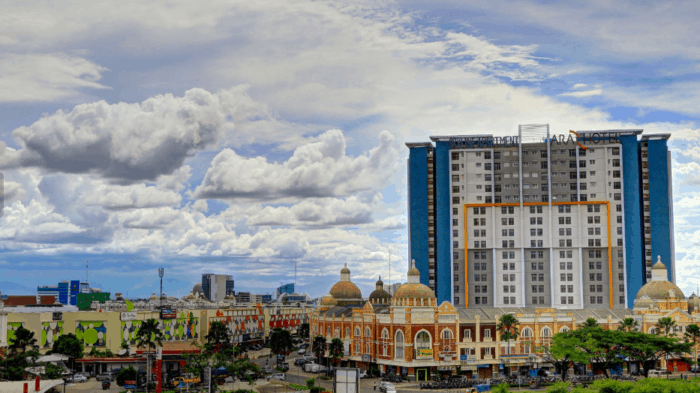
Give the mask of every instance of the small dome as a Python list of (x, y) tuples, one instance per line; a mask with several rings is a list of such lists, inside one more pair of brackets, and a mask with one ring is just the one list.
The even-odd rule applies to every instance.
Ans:
[(412, 276), (420, 276), (420, 273), (418, 269), (414, 266), (408, 270), (407, 276), (411, 277)]
[(348, 267), (347, 268), (347, 264), (346, 262), (344, 266), (341, 270), (341, 274), (349, 274), (351, 273)]
[(158, 300), (157, 296), (156, 296), (154, 292), (149, 299), (150, 300)]
[(435, 299), (436, 297), (432, 289), (425, 285), (420, 283), (420, 273), (415, 266), (415, 260), (412, 260), (412, 268), (407, 272), (408, 282), (400, 286), (396, 291), (392, 299)]
[(383, 287), (383, 282), (381, 278), (381, 276), (379, 276), (377, 283), (376, 281), (376, 286), (379, 287)]
[(637, 294), (636, 299), (641, 299), (645, 296), (649, 297), (652, 300), (665, 300), (671, 298), (685, 299), (685, 296), (679, 287), (667, 279), (667, 267), (661, 262), (660, 255), (657, 262), (652, 266), (652, 280), (643, 286), (642, 287)]
[(191, 291), (190, 294), (185, 298), (188, 300), (194, 300), (195, 298), (195, 297)]
[(332, 296), (328, 295), (324, 295), (326, 296), (323, 296), (320, 302), (320, 305), (323, 306), (334, 306), (338, 304), (336, 300)]
[(656, 263), (652, 266), (652, 270), (666, 270), (666, 266), (661, 262), (660, 257), (659, 258)]
[(203, 294), (202, 284), (200, 283), (198, 283), (194, 285), (192, 291), (195, 294), (199, 293)]

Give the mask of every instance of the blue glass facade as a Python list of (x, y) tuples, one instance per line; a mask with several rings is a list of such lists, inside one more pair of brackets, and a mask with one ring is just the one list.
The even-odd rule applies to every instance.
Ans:
[(625, 229), (626, 280), (627, 287), (626, 306), (632, 309), (636, 294), (646, 281), (643, 233), (644, 228), (642, 220), (642, 196), (640, 162), (640, 147), (635, 135), (620, 136), (622, 147), (623, 193)]
[(45, 286), (37, 287), (37, 296), (55, 296), (58, 302), (65, 305), (77, 305), (77, 296), (80, 292), (81, 284), (79, 280), (73, 280), (60, 282), (55, 286)]
[(653, 261), (660, 255), (663, 262), (667, 265), (668, 277), (669, 281), (673, 281), (673, 272), (675, 268), (672, 263), (673, 259), (671, 253), (671, 229), (669, 179), (669, 163), (667, 141), (663, 139), (656, 140), (648, 140), (648, 157), (650, 190), (649, 194), (650, 200), (651, 238), (651, 246)]
[(412, 147), (409, 152), (408, 173), (409, 184), (408, 187), (408, 199), (409, 207), (408, 211), (409, 221), (409, 260), (415, 260), (417, 268), (420, 272), (421, 283), (428, 286), (429, 274), (429, 243), (428, 230), (429, 226), (428, 219), (428, 147)]
[(277, 288), (277, 296), (278, 296), (284, 293), (289, 294), (293, 294), (295, 290), (294, 283), (290, 283), (281, 286)]
[(435, 158), (435, 176), (436, 198), (436, 223), (435, 230), (436, 236), (435, 293), (439, 304), (444, 301), (452, 301), (451, 272), (452, 245), (451, 230), (451, 200), (450, 177), (450, 154), (449, 143), (446, 141), (436, 141)]

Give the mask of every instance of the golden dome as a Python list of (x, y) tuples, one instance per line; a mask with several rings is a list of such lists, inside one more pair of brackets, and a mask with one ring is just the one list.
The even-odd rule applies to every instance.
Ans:
[(190, 294), (185, 298), (188, 300), (194, 300), (195, 298), (195, 297), (191, 291)]
[(685, 296), (680, 288), (674, 284), (668, 281), (651, 281), (642, 287), (637, 294), (636, 299), (640, 299), (645, 295), (654, 300), (665, 300), (671, 298), (685, 299)]
[(150, 296), (149, 300), (158, 300), (157, 296), (156, 296), (154, 292), (151, 297)]
[(329, 293), (331, 296), (337, 300), (344, 299), (362, 299), (362, 295), (360, 289), (353, 283), (349, 281), (340, 281), (335, 284), (331, 289)]
[(656, 308), (657, 306), (655, 302), (652, 299), (647, 296), (643, 296), (635, 301), (634, 306), (634, 308), (641, 309)]
[(406, 283), (398, 288), (394, 294), (393, 299), (435, 299), (436, 297), (433, 291), (427, 286), (423, 284), (417, 283)]
[(341, 269), (341, 274), (349, 274), (351, 273), (349, 269), (348, 267), (347, 269), (347, 264), (345, 264), (344, 268)]
[(419, 271), (415, 266), (415, 263), (414, 266), (408, 270), (407, 276), (420, 276), (420, 272)]
[(370, 301), (374, 300), (391, 299), (392, 296), (387, 292), (383, 289), (383, 281), (381, 280), (381, 276), (379, 276), (379, 278), (375, 286), (375, 290), (371, 293), (369, 297)]
[(322, 306), (333, 306), (337, 305), (337, 300), (335, 300), (332, 296), (328, 295), (326, 295), (322, 297), (320, 304)]

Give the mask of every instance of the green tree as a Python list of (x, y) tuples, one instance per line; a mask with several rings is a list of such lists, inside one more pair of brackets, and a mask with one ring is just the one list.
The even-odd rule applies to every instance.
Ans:
[(328, 346), (329, 358), (331, 358), (334, 364), (338, 365), (341, 361), (344, 354), (344, 345), (341, 339), (337, 338), (333, 338)]
[(552, 364), (561, 376), (562, 381), (566, 381), (568, 371), (571, 367), (573, 363), (588, 363), (588, 356), (579, 346), (580, 342), (580, 338), (571, 331), (558, 333), (553, 336), (552, 343), (549, 348), (545, 348), (545, 352), (543, 356), (544, 362)]
[(126, 381), (136, 381), (138, 387), (140, 384), (140, 376), (138, 371), (131, 366), (127, 367), (129, 368), (124, 368), (117, 374), (116, 378), (116, 382), (118, 386), (124, 386)]
[(310, 334), (310, 327), (309, 323), (302, 323), (300, 326), (298, 333), (299, 337), (303, 338), (304, 339), (308, 339)]
[(657, 329), (662, 332), (667, 337), (671, 337), (675, 336), (675, 333), (671, 333), (676, 324), (674, 320), (670, 317), (663, 317), (665, 318), (660, 318), (656, 325)]
[(229, 331), (224, 322), (218, 321), (212, 322), (208, 332), (205, 337), (209, 350), (215, 352), (219, 352), (225, 347), (229, 347), (230, 336)]
[(496, 327), (500, 335), (500, 341), (507, 340), (507, 345), (506, 350), (508, 355), (510, 355), (510, 340), (517, 340), (519, 333), (518, 327), (519, 323), (516, 317), (511, 314), (505, 314), (499, 318), (499, 322)]
[(315, 378), (311, 377), (313, 378), (306, 379), (306, 386), (310, 389), (314, 387), (315, 385)]
[(52, 380), (60, 379), (64, 370), (62, 367), (50, 363), (46, 363), (44, 367), (44, 373), (41, 378)]
[(622, 334), (619, 338), (619, 345), (618, 349), (619, 353), (628, 357), (634, 361), (637, 361), (642, 364), (645, 377), (648, 377), (648, 371), (654, 368), (655, 364), (661, 357), (671, 353), (689, 353), (693, 345), (685, 342), (679, 342), (677, 338), (659, 336), (654, 334), (648, 334), (634, 331)]
[(588, 318), (584, 323), (578, 325), (579, 328), (594, 328), (599, 327), (599, 325), (595, 319), (591, 317), (592, 318)]
[(162, 347), (163, 332), (159, 328), (159, 324), (156, 319), (151, 318), (142, 323), (136, 335), (137, 347), (146, 348), (149, 352), (147, 355), (147, 391), (149, 391), (151, 380), (151, 369), (150, 365), (151, 353), (158, 346)]
[(576, 346), (587, 356), (589, 364), (594, 364), (602, 369), (606, 377), (609, 377), (608, 370), (623, 363), (623, 362), (618, 356), (618, 344), (625, 333), (620, 331), (603, 329), (602, 327), (589, 323), (589, 321), (595, 322), (591, 317), (586, 322), (577, 329), (573, 331), (573, 335), (580, 341)]
[(619, 325), (618, 330), (627, 332), (635, 330), (638, 326), (638, 322), (633, 318), (624, 318), (620, 323), (620, 327)]
[(312, 346), (312, 351), (319, 360), (319, 365), (320, 363), (320, 359), (324, 354), (326, 350), (326, 346), (327, 341), (325, 337), (321, 335), (317, 335), (314, 339)]
[(73, 332), (59, 336), (58, 338), (53, 344), (52, 351), (53, 353), (68, 356), (71, 362), (71, 370), (75, 370), (74, 364), (75, 360), (83, 358), (84, 354), (84, 345), (83, 341), (78, 339)]
[(279, 355), (288, 355), (294, 348), (294, 347), (291, 335), (289, 331), (279, 328), (275, 328), (272, 333), (270, 337), (270, 348), (272, 353)]
[(697, 352), (697, 345), (700, 340), (700, 327), (696, 324), (691, 324), (686, 327), (685, 338), (689, 341), (693, 343), (694, 355), (693, 364), (696, 364), (695, 371), (697, 378), (697, 361), (698, 357)]
[(8, 348), (12, 354), (19, 354), (26, 355), (27, 349), (32, 350), (38, 350), (37, 340), (34, 336), (34, 332), (29, 331), (23, 327), (19, 327), (15, 332), (15, 338), (10, 340)]
[(260, 373), (260, 367), (247, 359), (243, 358), (244, 359), (238, 359), (232, 363), (226, 366), (228, 372), (238, 378), (239, 380), (243, 380), (247, 381), (252, 385), (254, 380), (253, 375)]

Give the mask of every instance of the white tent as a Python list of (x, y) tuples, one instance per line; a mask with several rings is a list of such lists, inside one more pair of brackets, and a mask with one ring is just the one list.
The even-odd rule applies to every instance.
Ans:
[(65, 361), (69, 360), (69, 357), (65, 355), (59, 354), (53, 354), (49, 355), (46, 355), (38, 358), (36, 361), (40, 363), (56, 363), (61, 361)]

